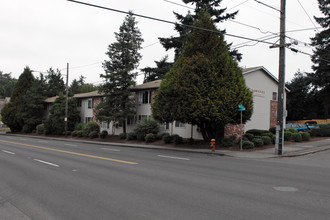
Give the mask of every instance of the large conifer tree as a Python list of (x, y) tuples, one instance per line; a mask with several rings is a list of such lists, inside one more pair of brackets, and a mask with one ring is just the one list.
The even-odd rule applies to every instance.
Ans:
[[(193, 30), (187, 37), (183, 50), (180, 56), (166, 75), (155, 97), (155, 101), (152, 105), (152, 109), (154, 118), (163, 122), (173, 122), (174, 120), (199, 126), (205, 140), (222, 137), (224, 133), (224, 126), (228, 123), (240, 123), (240, 115), (238, 111), (238, 105), (242, 104), (247, 108), (243, 115), (243, 121), (246, 122), (251, 116), (253, 108), (252, 95), (245, 83), (241, 70), (236, 62), (230, 55), (222, 34), (198, 30)], [(201, 10), (199, 17), (194, 23), (195, 26), (212, 30), (218, 31), (208, 13)]]
[[(316, 21), (325, 29), (319, 32), (312, 40), (312, 45), (315, 46), (314, 55), (312, 56), (312, 60), (314, 64), (312, 68), (316, 72), (311, 75), (312, 79), (315, 86), (318, 91), (319, 89), (318, 95), (323, 101), (323, 106), (327, 106), (330, 110), (330, 101), (329, 97), (330, 91), (330, 0), (318, 0), (319, 4), (319, 8), (324, 15), (324, 17), (315, 17)], [(325, 116), (326, 109), (322, 109)], [(330, 114), (330, 112), (327, 113)]]
[(117, 41), (109, 45), (108, 50), (106, 54), (109, 56), (109, 60), (102, 63), (106, 74), (101, 74), (101, 76), (106, 82), (100, 87), (99, 91), (105, 93), (105, 98), (98, 106), (96, 116), (101, 121), (120, 121), (123, 125), (123, 132), (126, 133), (126, 118), (135, 114), (134, 102), (130, 97), (130, 87), (135, 85), (135, 80), (137, 73), (133, 71), (137, 68), (141, 57), (139, 50), (143, 41), (140, 31), (137, 27), (137, 23), (131, 13), (125, 17), (124, 23), (120, 26), (119, 33), (115, 33), (116, 39)]

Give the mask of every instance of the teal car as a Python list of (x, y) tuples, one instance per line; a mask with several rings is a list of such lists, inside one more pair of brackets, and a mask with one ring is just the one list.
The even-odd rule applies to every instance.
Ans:
[(288, 130), (291, 128), (295, 129), (296, 130), (299, 132), (303, 132), (311, 130), (310, 129), (306, 124), (302, 123), (287, 123), (286, 126), (285, 130), (287, 131)]

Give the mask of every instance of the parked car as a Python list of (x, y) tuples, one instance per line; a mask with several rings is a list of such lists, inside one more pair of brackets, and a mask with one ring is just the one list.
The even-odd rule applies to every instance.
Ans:
[(287, 123), (286, 125), (286, 129), (284, 130), (287, 130), (291, 128), (292, 128), (298, 131), (306, 131), (310, 130), (306, 124), (302, 123)]
[(315, 121), (306, 121), (305, 123), (309, 129), (314, 128), (319, 128), (318, 123)]

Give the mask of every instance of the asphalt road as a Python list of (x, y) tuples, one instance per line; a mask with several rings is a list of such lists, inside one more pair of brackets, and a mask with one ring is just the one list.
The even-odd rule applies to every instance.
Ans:
[(266, 159), (260, 160), (242, 159), (201, 154), (170, 151), (142, 149), (48, 140), (0, 135), (0, 220), (33, 219), (39, 220), (66, 219), (89, 219), (236, 219), (330, 219), (330, 151), (298, 158)]

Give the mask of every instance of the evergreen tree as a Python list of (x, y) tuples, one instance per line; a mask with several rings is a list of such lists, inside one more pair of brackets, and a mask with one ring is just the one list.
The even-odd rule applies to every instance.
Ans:
[(1, 70), (0, 73), (0, 98), (9, 97), (11, 96), (12, 91), (14, 87), (14, 85), (17, 80), (13, 78), (12, 78), (10, 73), (3, 73)]
[[(179, 36), (164, 38), (159, 38), (161, 44), (166, 50), (174, 49), (175, 55), (174, 61), (179, 57), (181, 53), (187, 36), (193, 29), (188, 27), (183, 26), (178, 24), (191, 25), (193, 24), (193, 20), (197, 18), (197, 14), (202, 10), (207, 11), (211, 16), (213, 22), (217, 23), (225, 21), (229, 19), (234, 19), (238, 12), (230, 13), (225, 14), (226, 8), (220, 8), (220, 3), (221, 5), (222, 0), (181, 0), (188, 5), (189, 3), (195, 5), (195, 9), (193, 13), (189, 12), (185, 16), (175, 12), (174, 13), (178, 21), (179, 21), (177, 25), (175, 25), (175, 30), (179, 32)], [(236, 59), (236, 60), (240, 61), (242, 57), (240, 53), (236, 50), (230, 50), (231, 44), (225, 44), (230, 52), (230, 55)], [(160, 71), (153, 70), (149, 75), (156, 74)], [(149, 69), (151, 67), (146, 67), (145, 69)], [(225, 29), (221, 32), (225, 33)], [(168, 64), (173, 65), (173, 62)], [(162, 63), (162, 60), (158, 61)]]
[(299, 71), (295, 73), (294, 77), (291, 81), (291, 82), (286, 84), (286, 87), (291, 91), (287, 93), (287, 103), (286, 105), (288, 113), (287, 120), (297, 120), (306, 119), (310, 112), (309, 98), (310, 94), (309, 93), (312, 87), (310, 78), (305, 74)]
[(167, 61), (168, 57), (169, 56), (165, 56), (159, 61), (155, 61), (156, 65), (156, 68), (148, 67), (141, 69), (142, 72), (144, 72), (144, 83), (149, 82), (160, 79), (162, 79), (165, 75), (170, 69), (172, 65), (173, 64)]
[(79, 80), (74, 79), (71, 84), (69, 88), (69, 91), (71, 95), (80, 93), (84, 93), (91, 92), (99, 89), (97, 88), (99, 87), (92, 85), (94, 84), (89, 83), (85, 83), (85, 77), (81, 75), (79, 79)]
[(60, 92), (65, 93), (65, 84), (62, 76), (60, 70), (57, 69), (56, 71), (51, 68), (47, 71), (46, 81), (47, 79), (47, 97), (51, 97), (59, 95)]
[[(200, 30), (194, 30), (188, 35), (181, 54), (163, 80), (160, 87), (155, 96), (155, 101), (152, 105), (152, 110), (154, 118), (162, 122), (173, 122), (174, 120), (199, 126), (205, 141), (214, 138), (224, 137), (224, 126), (228, 123), (240, 123), (240, 114), (238, 111), (238, 105), (243, 104), (247, 110), (243, 112), (243, 122), (249, 120), (252, 114), (253, 107), (252, 94), (246, 86), (241, 70), (236, 62), (230, 55), (222, 34), (213, 33)], [(193, 24), (199, 27), (218, 31), (215, 26), (209, 14), (202, 10), (199, 16)]]
[(45, 84), (42, 83), (43, 79), (36, 79), (31, 86), (22, 99), (21, 103), (20, 104), (19, 112), (17, 113), (17, 117), (23, 121), (23, 125), (22, 130), (24, 132), (31, 132), (36, 129), (37, 125), (42, 123), (44, 108), (44, 101), (46, 97), (44, 95), (44, 88)]
[(135, 114), (133, 101), (130, 97), (130, 87), (135, 85), (135, 79), (138, 74), (134, 71), (137, 67), (141, 57), (140, 53), (138, 52), (141, 47), (143, 40), (134, 17), (130, 14), (125, 17), (124, 23), (120, 26), (119, 33), (115, 33), (116, 39), (117, 41), (109, 45), (108, 50), (106, 54), (109, 56), (109, 60), (102, 63), (106, 74), (101, 74), (101, 76), (106, 82), (100, 87), (99, 91), (105, 93), (105, 99), (98, 105), (96, 115), (99, 121), (118, 121), (123, 123), (123, 132), (126, 133), (126, 118)]
[(21, 131), (24, 125), (24, 118), (21, 117), (20, 113), (24, 111), (21, 104), (24, 102), (24, 99), (27, 92), (31, 87), (35, 80), (29, 67), (26, 67), (23, 72), (20, 76), (18, 80), (13, 89), (10, 102), (5, 105), (2, 111), (2, 119), (5, 124), (10, 128), (12, 132), (16, 132)]
[[(319, 95), (323, 101), (322, 107), (325, 107), (326, 105), (330, 106), (330, 101), (329, 97), (330, 91), (330, 0), (318, 0), (319, 8), (324, 15), (324, 17), (315, 17), (316, 21), (325, 29), (320, 32), (319, 31), (313, 39), (312, 37), (312, 45), (315, 46), (314, 55), (312, 56), (312, 60), (314, 64), (312, 67), (315, 73), (311, 74), (313, 81), (314, 86), (319, 90)], [(322, 110), (325, 112), (325, 109)]]
[[(46, 134), (53, 134), (62, 135), (65, 131), (65, 123), (64, 119), (65, 115), (65, 106), (66, 100), (65, 96), (61, 93), (60, 93), (58, 98), (55, 101), (50, 109), (50, 114), (43, 124), (45, 124), (45, 128)], [(77, 111), (75, 99), (71, 98), (68, 101), (68, 118), (67, 125), (68, 131), (73, 131), (74, 129), (75, 124), (79, 122), (79, 112)]]

